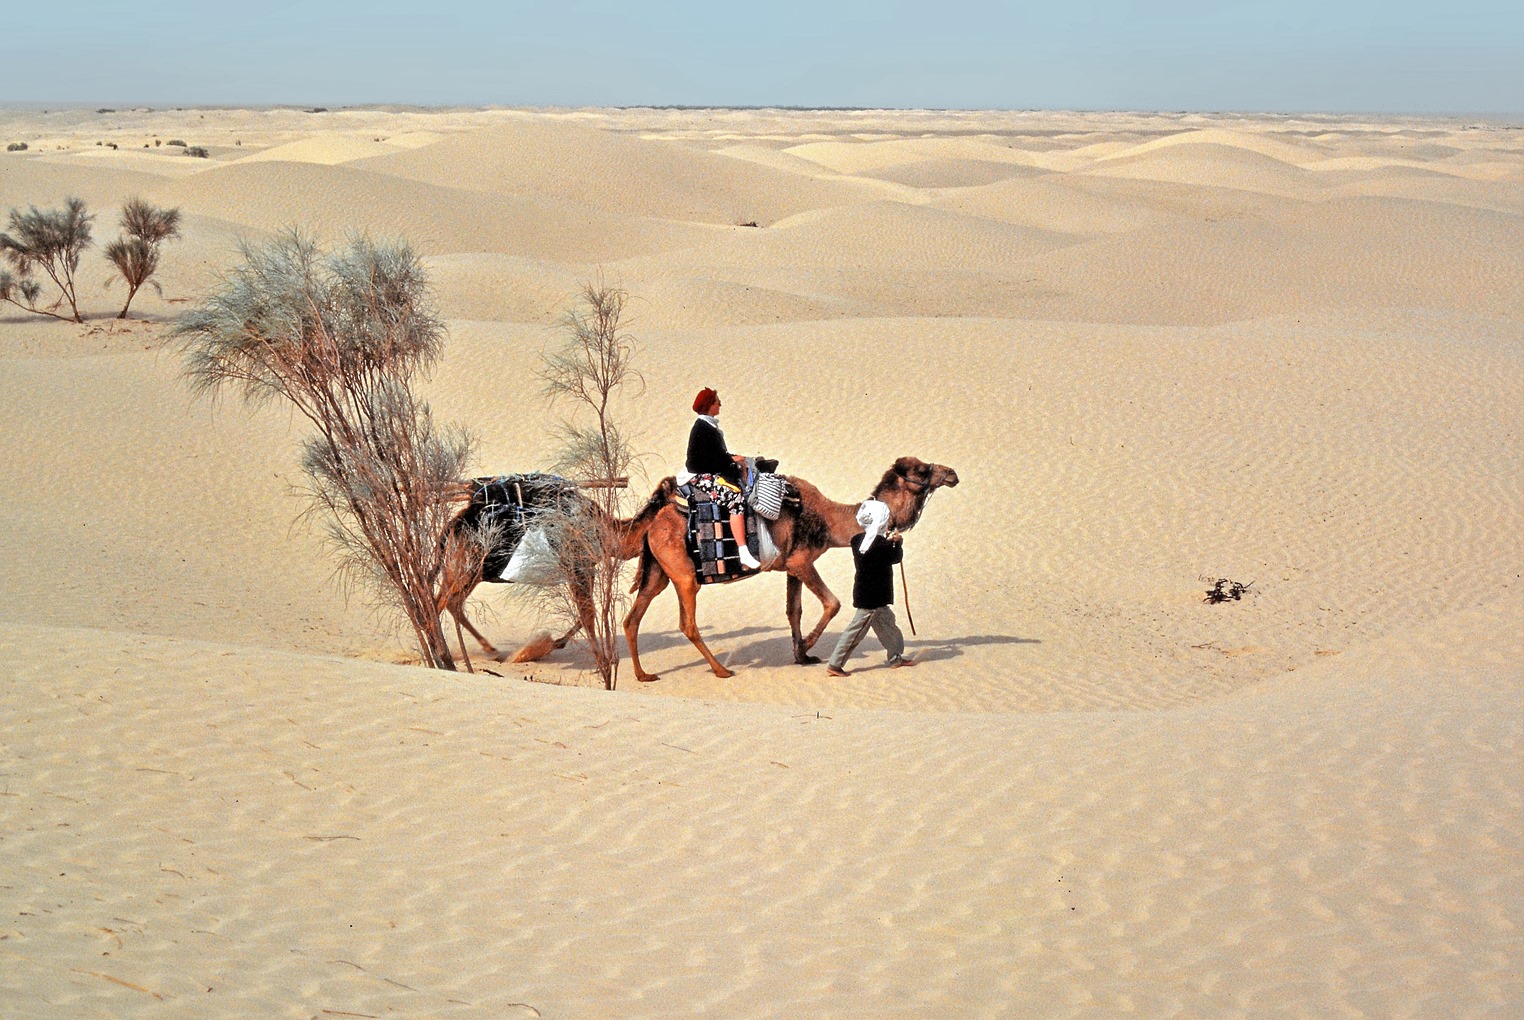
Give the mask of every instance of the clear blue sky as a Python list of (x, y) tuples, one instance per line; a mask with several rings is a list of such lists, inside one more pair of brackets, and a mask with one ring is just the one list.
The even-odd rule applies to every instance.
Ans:
[(1042, 3), (760, 0), (657, 3), (569, 0), (529, 3), (271, 0), (230, 9), (209, 0), (150, 0), (137, 6), (89, 0), (15, 4), (0, 23), (0, 103), (177, 104), (743, 105), (1490, 113), (1524, 113), (1524, 0), (1201, 2), (1146, 3), (1121, 0), (1046, 0)]

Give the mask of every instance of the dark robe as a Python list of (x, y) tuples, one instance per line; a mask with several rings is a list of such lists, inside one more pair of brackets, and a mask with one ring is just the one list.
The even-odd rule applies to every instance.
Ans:
[(875, 609), (890, 605), (894, 603), (893, 566), (901, 562), (903, 555), (902, 541), (888, 539), (880, 534), (866, 552), (860, 551), (864, 534), (859, 534), (851, 539), (855, 570), (852, 605), (858, 609)]
[(710, 474), (723, 477), (739, 488), (742, 483), (742, 473), (740, 465), (733, 460), (720, 430), (700, 416), (695, 420), (690, 433), (685, 466), (686, 470), (694, 474)]

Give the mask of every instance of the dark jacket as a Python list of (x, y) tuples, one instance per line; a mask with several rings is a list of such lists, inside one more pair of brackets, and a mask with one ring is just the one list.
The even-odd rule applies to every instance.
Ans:
[(696, 418), (690, 432), (685, 465), (687, 471), (696, 474), (711, 474), (723, 477), (738, 487), (742, 484), (742, 472), (740, 466), (732, 459), (720, 430), (701, 417)]
[(901, 540), (879, 536), (864, 554), (861, 550), (863, 534), (852, 537), (851, 545), (855, 567), (853, 590), (853, 607), (859, 609), (875, 609), (890, 605), (894, 603), (893, 566), (903, 560), (903, 545)]

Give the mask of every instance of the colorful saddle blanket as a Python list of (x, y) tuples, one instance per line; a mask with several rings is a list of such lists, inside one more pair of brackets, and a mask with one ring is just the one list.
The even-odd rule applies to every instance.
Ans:
[[(758, 571), (749, 571), (742, 567), (737, 557), (736, 546), (731, 533), (728, 514), (716, 503), (710, 493), (690, 483), (678, 486), (678, 494), (687, 503), (687, 547), (700, 584), (726, 583), (754, 575)], [(746, 512), (748, 546), (756, 556), (759, 552), (759, 532), (764, 525), (748, 505)]]

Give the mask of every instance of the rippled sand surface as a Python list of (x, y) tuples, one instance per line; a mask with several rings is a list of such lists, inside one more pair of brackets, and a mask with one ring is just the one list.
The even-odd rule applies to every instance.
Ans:
[[(184, 234), (125, 324), (97, 250), (80, 270), (84, 327), (0, 309), (0, 1013), (22, 1017), (339, 1016), (1512, 1016), (1524, 1007), (1520, 732), (1524, 705), (1524, 134), (1506, 122), (1023, 112), (206, 110), (0, 113), (0, 134), (29, 148), (0, 158), (0, 209), (86, 198), (99, 244), (116, 235), (116, 206), (133, 194), (182, 209)], [(792, 664), (780, 577), (701, 592), (699, 625), (735, 678), (716, 680), (680, 632), (670, 594), (647, 614), (641, 658), (662, 680), (595, 691), (581, 651), (467, 676), (418, 670), (398, 636), (338, 590), (319, 534), (294, 522), (298, 428), (280, 409), (197, 402), (158, 336), (234, 259), (234, 245), (294, 223), (332, 240), (353, 229), (407, 237), (425, 255), (451, 341), (427, 392), (437, 414), (478, 434), (481, 473), (540, 468), (552, 447), (537, 361), (582, 282), (599, 276), (627, 289), (645, 392), (622, 407), (649, 452), (643, 486), (677, 467), (698, 385), (721, 389), (727, 438), (851, 503), (905, 453), (956, 467), (963, 484), (938, 494), (906, 544), (916, 669), (889, 671), (870, 637), (844, 681)], [(497, 586), (472, 599), (472, 616), (506, 649), (548, 623)], [(820, 566), (838, 594), (850, 590), (851, 558), (835, 551)], [(1205, 603), (1213, 578), (1253, 583), (1241, 602)]]

